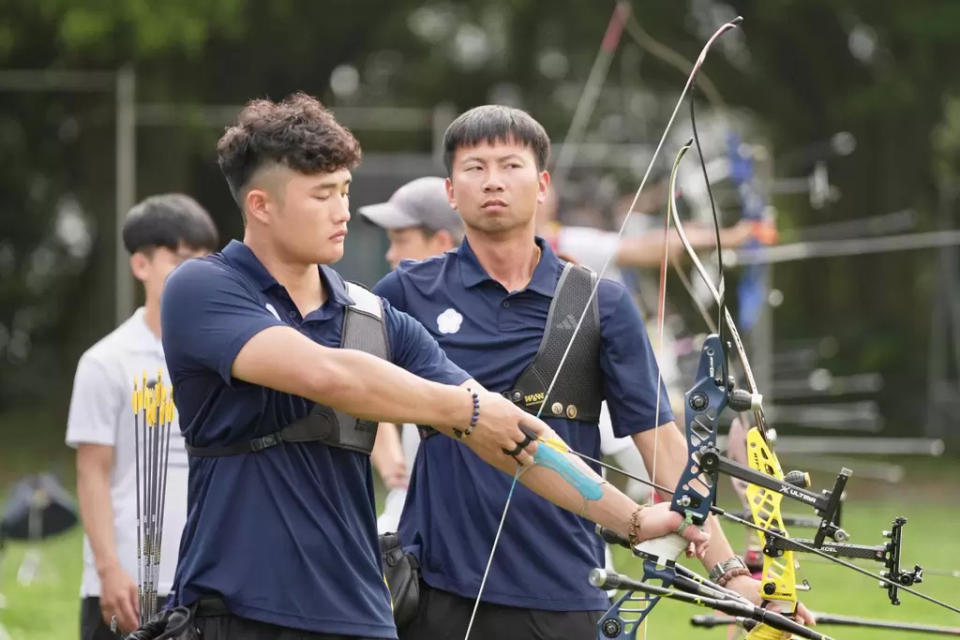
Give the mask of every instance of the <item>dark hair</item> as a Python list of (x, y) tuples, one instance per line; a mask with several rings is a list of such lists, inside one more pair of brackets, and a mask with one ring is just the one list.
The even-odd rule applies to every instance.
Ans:
[(162, 247), (175, 251), (182, 245), (197, 249), (217, 250), (219, 244), (218, 233), (213, 221), (207, 211), (191, 197), (178, 193), (169, 193), (149, 197), (134, 206), (127, 214), (122, 229), (122, 238), (127, 251), (131, 253), (149, 251), (155, 248)]
[(519, 109), (501, 105), (483, 105), (471, 109), (458, 116), (446, 129), (443, 140), (444, 152), (444, 163), (448, 173), (451, 173), (453, 159), (457, 150), (463, 147), (472, 147), (484, 142), (492, 144), (498, 142), (516, 142), (530, 148), (535, 157), (538, 170), (542, 170), (546, 167), (550, 152), (550, 140), (542, 125), (527, 113)]
[(217, 145), (218, 163), (236, 202), (242, 208), (242, 192), (255, 171), (269, 162), (279, 163), (304, 174), (329, 173), (344, 168), (352, 168), (359, 164), (361, 157), (360, 145), (351, 132), (337, 121), (332, 114), (316, 99), (298, 91), (278, 103), (265, 99), (251, 100), (239, 113), (235, 124), (227, 128)]

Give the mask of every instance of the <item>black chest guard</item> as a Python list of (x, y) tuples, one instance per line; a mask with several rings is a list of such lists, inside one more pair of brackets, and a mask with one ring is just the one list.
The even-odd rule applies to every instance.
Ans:
[[(254, 453), (283, 443), (318, 442), (331, 446), (369, 454), (372, 449), (376, 435), (378, 422), (361, 420), (338, 410), (317, 403), (308, 414), (276, 432), (256, 438), (220, 447), (197, 447), (186, 444), (188, 455), (200, 457), (216, 457)], [(340, 348), (360, 350), (384, 359), (389, 359), (388, 345), (380, 298), (359, 284), (347, 283), (347, 293), (355, 302), (345, 308)]]
[[(602, 398), (601, 372), (599, 363), (600, 349), (600, 328), (597, 296), (590, 297), (598, 276), (587, 268), (567, 263), (561, 275), (548, 314), (544, 335), (534, 360), (522, 372), (511, 390), (503, 395), (529, 413), (537, 414), (544, 402), (548, 387), (553, 380), (569, 344), (570, 350), (563, 365), (565, 375), (559, 376), (540, 414), (541, 418), (566, 418), (595, 423), (599, 421)], [(571, 346), (571, 339), (582, 314), (584, 319)], [(584, 315), (584, 309), (589, 303), (590, 307)]]
[[(534, 360), (524, 369), (510, 390), (503, 393), (505, 397), (524, 410), (535, 415), (540, 409), (550, 383), (553, 379), (586, 305), (590, 305), (563, 366), (566, 373), (559, 377), (539, 417), (544, 418), (566, 418), (595, 423), (599, 421), (602, 398), (600, 359), (600, 334), (599, 311), (596, 296), (590, 297), (598, 277), (594, 272), (584, 267), (567, 263), (559, 279), (548, 315), (543, 337)], [(432, 427), (417, 425), (422, 439), (438, 433)]]

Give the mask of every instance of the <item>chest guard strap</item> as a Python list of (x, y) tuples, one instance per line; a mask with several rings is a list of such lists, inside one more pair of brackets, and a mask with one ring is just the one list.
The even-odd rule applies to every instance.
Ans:
[[(594, 272), (584, 267), (567, 263), (561, 275), (549, 310), (544, 334), (535, 358), (522, 372), (510, 390), (503, 393), (505, 397), (527, 412), (536, 415), (543, 403), (547, 388), (553, 378), (582, 313), (589, 300), (590, 305), (564, 366), (568, 374), (559, 378), (540, 417), (545, 418), (564, 418), (595, 423), (599, 421), (602, 398), (602, 378), (599, 361), (600, 355), (600, 333), (599, 310), (596, 296), (590, 299), (597, 277)], [(426, 439), (439, 432), (428, 426), (418, 425), (421, 438)]]
[[(316, 404), (307, 415), (270, 434), (224, 446), (204, 447), (186, 446), (189, 455), (199, 457), (218, 457), (254, 453), (285, 443), (321, 442), (326, 445), (369, 454), (372, 449), (376, 435), (378, 423), (374, 421), (360, 420), (339, 410)], [(340, 348), (360, 350), (383, 359), (389, 359), (387, 336), (380, 298), (360, 285), (347, 282), (347, 293), (355, 302), (345, 308)]]
[(567, 374), (559, 377), (540, 414), (541, 418), (565, 418), (588, 422), (599, 422), (602, 399), (602, 377), (600, 367), (600, 326), (597, 296), (590, 297), (598, 278), (594, 272), (584, 267), (567, 263), (561, 275), (548, 314), (544, 335), (535, 358), (519, 376), (512, 389), (503, 395), (529, 413), (536, 414), (541, 409), (549, 384), (553, 379), (586, 305), (590, 304), (563, 366)]

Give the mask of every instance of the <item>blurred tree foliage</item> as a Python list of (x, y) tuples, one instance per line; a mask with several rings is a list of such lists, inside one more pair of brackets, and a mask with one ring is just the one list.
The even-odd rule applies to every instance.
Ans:
[[(490, 101), (512, 101), (534, 112), (557, 141), (563, 136), (610, 15), (612, 3), (575, 0), (495, 0), (479, 3), (425, 0), (170, 0), (160, 3), (143, 0), (0, 0), (0, 69), (114, 69), (129, 63), (136, 68), (138, 101), (234, 105), (256, 96), (279, 98), (294, 90), (308, 91), (334, 106), (430, 106), (447, 101), (458, 109)], [(781, 227), (786, 229), (913, 208), (926, 228), (935, 228), (939, 189), (955, 183), (960, 164), (960, 78), (949, 69), (960, 56), (960, 3), (944, 0), (907, 3), (894, 0), (659, 0), (633, 3), (634, 14), (646, 32), (691, 60), (714, 27), (736, 14), (745, 15), (744, 29), (723, 39), (705, 69), (729, 106), (747, 113), (776, 155), (827, 139), (838, 130), (852, 132), (858, 143), (854, 156), (830, 161), (830, 176), (843, 196), (830, 206), (815, 211), (802, 196), (777, 197)], [(42, 403), (65, 405), (77, 355), (112, 325), (113, 97), (108, 92), (0, 92), (0, 145), (4, 160), (0, 178), (0, 405)], [(878, 370), (887, 377), (888, 386), (922, 395), (931, 300), (936, 296), (932, 252), (800, 262), (776, 269), (775, 281), (786, 297), (775, 316), (778, 339), (836, 336), (842, 346), (833, 367), (839, 371)], [(655, 141), (683, 77), (624, 37), (587, 134), (590, 140), (645, 142)], [(191, 192), (211, 209), (226, 237), (239, 234), (239, 223), (215, 167), (212, 149), (219, 131), (199, 125), (139, 130), (138, 196), (167, 189)], [(375, 131), (357, 131), (367, 150), (397, 148), (397, 136)], [(331, 90), (331, 73), (345, 64), (357, 73), (356, 88), (338, 93)], [(920, 419), (914, 403), (900, 396), (889, 408), (906, 421)], [(427, 135), (401, 140), (403, 148), (428, 152), (432, 141)], [(784, 175), (803, 175), (811, 167), (798, 165)]]

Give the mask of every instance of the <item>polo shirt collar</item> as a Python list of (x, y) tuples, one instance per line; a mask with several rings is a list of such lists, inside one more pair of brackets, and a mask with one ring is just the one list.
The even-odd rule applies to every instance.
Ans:
[(231, 240), (222, 251), (225, 258), (236, 268), (242, 271), (259, 287), (261, 291), (265, 291), (278, 284), (277, 280), (271, 275), (248, 246), (236, 240)]
[[(236, 268), (244, 272), (263, 292), (275, 286), (280, 286), (277, 280), (273, 277), (247, 245), (236, 240), (232, 240), (221, 250), (225, 258)], [(343, 279), (337, 272), (327, 265), (318, 265), (321, 279), (330, 299), (342, 306), (350, 305), (354, 302), (347, 293)]]
[[(535, 242), (541, 250), (541, 258), (526, 289), (548, 297), (553, 297), (561, 264), (559, 259), (546, 241), (537, 235)], [(494, 280), (483, 268), (469, 244), (468, 240), (465, 238), (456, 252), (459, 257), (460, 275), (464, 287), (471, 288), (483, 282)]]
[(346, 306), (354, 304), (354, 300), (348, 295), (343, 277), (331, 267), (327, 265), (318, 265), (320, 274), (322, 280), (329, 299), (342, 306)]

